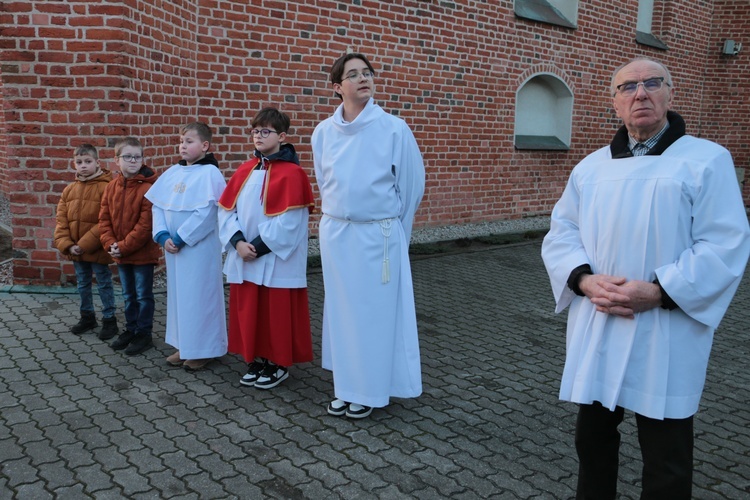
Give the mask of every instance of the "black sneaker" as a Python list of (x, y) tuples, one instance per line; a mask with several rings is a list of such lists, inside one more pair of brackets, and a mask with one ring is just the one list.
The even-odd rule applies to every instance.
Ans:
[(263, 369), (254, 385), (254, 387), (261, 389), (270, 389), (275, 387), (287, 378), (288, 378), (288, 369), (281, 366), (272, 364), (269, 362)]
[(120, 350), (124, 349), (128, 346), (135, 336), (135, 334), (128, 330), (123, 330), (121, 334), (110, 344), (110, 347), (115, 350)]
[(345, 414), (347, 418), (359, 419), (367, 417), (372, 413), (373, 408), (353, 403), (351, 403), (346, 410)]
[(340, 399), (335, 399), (327, 406), (327, 413), (334, 416), (341, 416), (345, 415), (349, 407), (349, 403), (346, 402)]
[(247, 372), (240, 380), (240, 384), (246, 386), (254, 386), (256, 382), (259, 378), (261, 374), (267, 363), (267, 360), (259, 357), (260, 361), (253, 361), (253, 363), (248, 364), (248, 368)]
[(130, 343), (125, 349), (125, 354), (129, 356), (136, 355), (141, 353), (153, 347), (152, 338), (150, 334), (143, 334), (143, 333), (134, 336)]

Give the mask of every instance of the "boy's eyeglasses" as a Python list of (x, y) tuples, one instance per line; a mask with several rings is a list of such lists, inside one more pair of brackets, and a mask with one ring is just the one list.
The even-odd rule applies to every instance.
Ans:
[(355, 83), (359, 81), (362, 76), (367, 80), (373, 79), (374, 75), (371, 71), (366, 70), (361, 72), (352, 72), (346, 75), (346, 79), (348, 79), (351, 83)]
[(631, 96), (636, 93), (639, 85), (642, 85), (647, 92), (654, 92), (660, 90), (664, 83), (669, 87), (670, 85), (668, 82), (664, 82), (664, 77), (657, 77), (644, 80), (641, 82), (628, 82), (615, 86), (617, 92), (624, 96)]
[(117, 157), (120, 158), (128, 162), (138, 162), (142, 161), (143, 157), (144, 156), (130, 155), (121, 155)]
[(275, 133), (278, 134), (278, 132), (274, 130), (268, 129), (252, 129), (251, 132), (253, 136), (255, 136), (259, 135), (263, 138), (267, 138), (271, 133)]

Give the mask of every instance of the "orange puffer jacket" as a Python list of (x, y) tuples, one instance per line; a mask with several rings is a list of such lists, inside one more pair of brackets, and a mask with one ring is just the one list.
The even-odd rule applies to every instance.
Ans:
[(99, 214), (100, 236), (103, 247), (108, 250), (112, 244), (117, 243), (122, 257), (114, 260), (119, 264), (131, 264), (136, 265), (157, 264), (162, 251), (152, 238), (152, 203), (143, 196), (158, 178), (152, 170), (144, 165), (134, 177), (128, 179), (120, 175), (108, 185), (103, 196)]
[[(70, 260), (107, 264), (112, 264), (112, 259), (101, 245), (98, 220), (101, 199), (106, 187), (112, 179), (111, 172), (101, 169), (99, 175), (82, 180), (78, 178), (64, 189), (58, 204), (56, 218), (57, 222), (54, 234), (54, 245), (60, 252)], [(78, 256), (71, 254), (69, 250), (72, 246), (77, 244), (83, 250), (83, 254)]]

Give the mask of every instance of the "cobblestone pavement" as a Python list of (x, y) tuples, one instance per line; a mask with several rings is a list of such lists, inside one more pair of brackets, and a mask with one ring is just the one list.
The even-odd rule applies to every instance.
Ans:
[[(553, 315), (553, 302), (537, 242), (417, 260), (413, 266), (423, 362), (424, 394), (417, 399), (397, 400), (361, 422), (328, 416), (324, 408), (332, 396), (331, 377), (319, 364), (322, 299), (321, 275), (313, 270), (309, 277), (316, 361), (291, 368), (291, 378), (269, 392), (238, 385), (245, 364), (229, 354), (197, 374), (165, 366), (164, 357), (172, 352), (158, 333), (155, 348), (140, 356), (127, 357), (90, 334), (78, 337), (67, 332), (77, 317), (77, 295), (52, 289), (0, 292), (0, 498), (245, 498), (512, 499), (573, 497), (577, 465), (572, 441), (575, 407), (556, 398), (563, 361), (565, 315)], [(696, 421), (695, 498), (747, 498), (750, 493), (750, 286), (747, 278), (717, 334), (705, 394)], [(623, 424), (620, 498), (639, 497), (640, 460), (632, 413)], [(157, 333), (164, 329), (165, 293), (157, 294)]]

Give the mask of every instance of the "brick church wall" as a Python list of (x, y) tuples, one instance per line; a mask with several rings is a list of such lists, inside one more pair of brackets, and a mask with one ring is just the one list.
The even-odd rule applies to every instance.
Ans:
[[(51, 284), (69, 281), (73, 273), (51, 244), (59, 195), (74, 176), (70, 161), (75, 146), (88, 141), (99, 147), (104, 168), (114, 168), (112, 145), (123, 135), (135, 135), (144, 141), (148, 164), (160, 172), (177, 161), (178, 126), (200, 118), (215, 130), (213, 149), (228, 177), (252, 150), (248, 124), (257, 109), (274, 104), (292, 117), (291, 139), (311, 176), (310, 136), (316, 124), (331, 114), (339, 103), (328, 81), (328, 70), (334, 59), (349, 49), (367, 54), (376, 68), (376, 100), (387, 110), (405, 119), (411, 125), (424, 156), (427, 172), (426, 192), (414, 228), (548, 215), (573, 166), (590, 151), (607, 144), (620, 122), (613, 113), (608, 86), (612, 69), (631, 56), (648, 55), (664, 61), (674, 73), (677, 91), (675, 107), (687, 120), (689, 133), (713, 139), (731, 149), (739, 165), (747, 166), (750, 153), (743, 137), (749, 123), (747, 76), (750, 45), (733, 59), (718, 54), (723, 36), (747, 37), (750, 9), (745, 1), (655, 1), (653, 32), (670, 47), (666, 52), (635, 43), (637, 0), (579, 2), (577, 30), (516, 18), (512, 1), (482, 2), (473, 0), (392, 2), (368, 0), (306, 2), (302, 0), (217, 0), (156, 2), (139, 0), (62, 2), (6, 0), (0, 10), (0, 52), (5, 134), (0, 141), (0, 188), (11, 204), (14, 247), (24, 255), (13, 262), (16, 283)], [(522, 151), (514, 149), (515, 93), (528, 78), (543, 71), (564, 81), (574, 94), (572, 142), (568, 151)]]
[[(9, 168), (7, 154), (7, 135), (4, 133), (0, 133), (0, 196), (5, 197), (5, 195), (8, 191), (9, 179)], [(5, 102), (4, 95), (2, 78), (0, 78), (0, 109), (5, 109), (4, 102)], [(4, 113), (0, 113), (0, 131), (6, 130), (5, 115)]]
[[(745, 175), (743, 194), (747, 205), (750, 200), (750, 184), (747, 180), (750, 173), (750, 3), (745, 0), (724, 0), (715, 2), (712, 30), (707, 49), (707, 61), (704, 77), (697, 88), (702, 94), (701, 132), (703, 137), (723, 145), (732, 153), (736, 167), (744, 169)], [(744, 46), (736, 56), (721, 55), (725, 39), (731, 39)]]

